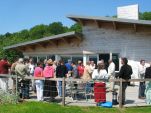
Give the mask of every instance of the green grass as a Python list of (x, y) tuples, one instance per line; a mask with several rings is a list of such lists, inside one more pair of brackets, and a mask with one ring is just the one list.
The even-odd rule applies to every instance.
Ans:
[(20, 104), (14, 105), (0, 105), (0, 113), (151, 113), (151, 107), (141, 107), (125, 108), (121, 109), (117, 108), (109, 108), (93, 107), (86, 107), (70, 106), (66, 106), (64, 107), (60, 105), (56, 104), (47, 103), (41, 102), (25, 102)]

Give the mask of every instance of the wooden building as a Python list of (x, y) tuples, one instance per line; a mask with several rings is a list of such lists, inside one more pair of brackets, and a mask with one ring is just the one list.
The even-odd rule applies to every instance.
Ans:
[(129, 64), (131, 64), (133, 69), (133, 76), (135, 76), (135, 79), (138, 74), (138, 65), (140, 60), (143, 59), (148, 60), (146, 61), (151, 61), (151, 21), (139, 20), (122, 19), (106, 17), (98, 17), (84, 16), (70, 15), (67, 17), (81, 24), (82, 26), (82, 33), (70, 32), (53, 36), (47, 37), (40, 39), (14, 45), (10, 46), (4, 47), (4, 49), (16, 49), (22, 51), (25, 56), (32, 56), (38, 60), (40, 59), (51, 58), (54, 60), (57, 60), (62, 59), (66, 61), (69, 59), (76, 62), (79, 60), (83, 60), (84, 64), (86, 64), (86, 61), (90, 60), (94, 60), (96, 62), (101, 59), (104, 59), (106, 63), (109, 59), (113, 59), (116, 65), (116, 70), (119, 70), (120, 64), (120, 58), (123, 57), (127, 57), (129, 60)]

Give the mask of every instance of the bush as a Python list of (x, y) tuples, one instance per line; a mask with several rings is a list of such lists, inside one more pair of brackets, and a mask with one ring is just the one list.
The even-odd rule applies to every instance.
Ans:
[(0, 90), (0, 104), (16, 104), (18, 101), (18, 96), (15, 96), (17, 95), (11, 92), (13, 91), (6, 91)]

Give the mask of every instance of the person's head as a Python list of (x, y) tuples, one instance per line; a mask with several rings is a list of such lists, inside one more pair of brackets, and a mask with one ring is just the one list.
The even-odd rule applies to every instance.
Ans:
[(47, 62), (48, 67), (49, 66), (52, 66), (53, 64), (52, 58), (51, 60), (50, 58)]
[(18, 61), (18, 63), (23, 64), (24, 63), (24, 59), (23, 58), (19, 58)]
[(124, 58), (121, 58), (121, 63), (122, 65), (126, 65), (128, 62), (128, 61), (126, 57), (122, 57)]
[(57, 65), (57, 61), (55, 61), (54, 60), (53, 65)]
[(145, 64), (145, 60), (140, 60), (140, 63), (143, 67)]
[(80, 59), (78, 62), (78, 65), (82, 65), (82, 61)]
[(94, 65), (94, 61), (91, 61), (91, 65)]
[(90, 61), (88, 61), (87, 60), (86, 65), (90, 65)]
[(33, 59), (31, 57), (29, 60), (29, 63), (33, 64)]
[(105, 69), (105, 67), (104, 63), (99, 63), (97, 66), (98, 72), (103, 69)]
[(97, 64), (104, 64), (104, 60), (102, 59), (98, 61)]
[(46, 64), (47, 63), (47, 59), (44, 59), (43, 63)]
[(109, 62), (109, 64), (113, 62), (112, 59), (109, 59), (108, 64)]
[(43, 67), (42, 62), (38, 61), (40, 62), (37, 62), (37, 67)]
[(28, 58), (24, 58), (24, 63), (27, 64), (29, 63), (29, 59)]
[(60, 60), (59, 63), (60, 65), (64, 65), (64, 61), (62, 60)]
[(1, 59), (7, 61), (7, 57), (5, 56)]
[(75, 66), (76, 65), (74, 61), (73, 63), (72, 61), (71, 66)]

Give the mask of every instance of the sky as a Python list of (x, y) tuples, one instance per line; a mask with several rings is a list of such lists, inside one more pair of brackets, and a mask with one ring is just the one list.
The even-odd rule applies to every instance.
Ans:
[(0, 34), (4, 34), (8, 32), (12, 33), (20, 31), (24, 29), (29, 29), (36, 25), (41, 24), (47, 24), (47, 25), (53, 22), (61, 22), (66, 26), (70, 26), (75, 23), (74, 22), (66, 17), (67, 16), (71, 14), (73, 15), (94, 16), (111, 16), (116, 15), (116, 7), (121, 6), (135, 4), (139, 4), (139, 8), (140, 12), (151, 11), (151, 0), (0, 0)]

